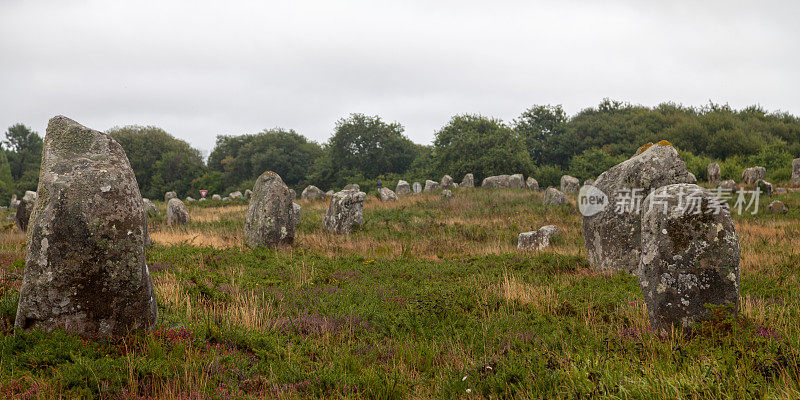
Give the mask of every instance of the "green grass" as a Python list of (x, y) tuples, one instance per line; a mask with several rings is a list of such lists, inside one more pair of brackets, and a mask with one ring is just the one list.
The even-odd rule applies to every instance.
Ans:
[[(22, 269), (21, 244), (10, 240), (0, 243), (2, 295), (0, 299), (0, 397), (39, 398), (353, 398), (795, 398), (800, 397), (800, 294), (798, 287), (800, 232), (796, 219), (800, 198), (797, 193), (781, 196), (793, 212), (783, 217), (763, 214), (736, 219), (743, 246), (742, 311), (736, 319), (722, 313), (696, 326), (692, 337), (679, 333), (665, 339), (649, 332), (637, 278), (622, 274), (603, 274), (592, 271), (581, 248), (580, 219), (574, 208), (543, 208), (537, 193), (456, 191), (457, 203), (445, 203), (433, 195), (388, 206), (368, 202), (363, 230), (342, 241), (334, 254), (310, 241), (285, 251), (251, 250), (241, 246), (218, 248), (155, 244), (148, 252), (148, 261), (159, 297), (159, 322), (154, 331), (109, 341), (87, 342), (66, 333), (13, 332), (12, 327)], [(550, 252), (526, 253), (512, 251), (516, 232), (552, 220), (563, 230)], [(297, 237), (322, 235), (319, 226), (324, 206), (307, 204)], [(218, 222), (198, 222), (190, 228), (222, 233), (241, 229), (241, 222), (227, 216)], [(410, 250), (368, 250), (387, 242), (406, 243)], [(479, 252), (481, 244), (499, 251)]]

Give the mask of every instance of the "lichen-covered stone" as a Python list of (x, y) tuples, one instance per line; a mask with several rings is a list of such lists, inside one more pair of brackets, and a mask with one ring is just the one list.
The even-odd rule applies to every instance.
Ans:
[(444, 199), (452, 199), (453, 197), (452, 191), (450, 189), (446, 189), (442, 191), (442, 194), (441, 194)]
[(580, 183), (578, 179), (574, 177), (567, 175), (562, 175), (560, 182), (561, 191), (566, 194), (575, 193), (580, 190)]
[(309, 185), (302, 191), (301, 195), (301, 199), (310, 200), (321, 200), (326, 198), (326, 194), (322, 190), (317, 187), (313, 185)]
[(241, 191), (237, 191), (230, 193), (229, 196), (227, 196), (234, 200), (240, 200), (244, 198), (244, 196)]
[(107, 134), (87, 128), (65, 117), (59, 116), (49, 121), (43, 148), (37, 201), (32, 213), (27, 234), (28, 251), (15, 323), (17, 329), (39, 328), (46, 330), (60, 329), (85, 337), (100, 337), (123, 336), (132, 331), (149, 329), (156, 322), (157, 308), (152, 283), (146, 263), (147, 220), (142, 200), (133, 171), (122, 147)]
[(788, 212), (788, 208), (787, 207), (783, 202), (776, 200), (775, 200), (768, 205), (768, 211), (773, 214), (784, 214)]
[(327, 199), (327, 197), (330, 197), (332, 196), (336, 193), (332, 190), (330, 190), (325, 193)]
[(440, 189), (448, 189), (452, 187), (454, 182), (453, 178), (449, 175), (444, 175), (441, 180), (440, 185)]
[(177, 192), (171, 191), (167, 192), (166, 191), (164, 198), (165, 203), (168, 203), (170, 199), (178, 197), (176, 193)]
[(333, 233), (342, 234), (349, 234), (354, 230), (361, 226), (363, 219), (363, 206), (366, 194), (356, 190), (344, 190), (334, 194), (331, 198), (330, 204), (323, 219), (323, 225), (326, 230)]
[(213, 194), (211, 199), (213, 200), (220, 201), (222, 200), (222, 197), (221, 196), (217, 194)]
[(536, 231), (526, 232), (519, 234), (517, 248), (520, 250), (542, 250), (549, 246), (552, 237), (557, 234), (558, 230), (555, 225), (547, 225)]
[(345, 190), (351, 190), (360, 191), (360, 186), (357, 184), (348, 184), (342, 189)]
[(474, 188), (474, 175), (471, 173), (467, 173), (462, 180), (460, 187), (465, 188)]
[(166, 211), (166, 219), (167, 225), (171, 226), (176, 225), (183, 225), (188, 224), (189, 220), (189, 215), (184, 203), (180, 199), (174, 198), (169, 200), (167, 204)]
[(249, 189), (246, 189), (244, 193), (245, 199), (249, 201), (251, 199), (253, 191)]
[(583, 185), (586, 186), (594, 186), (595, 182), (596, 181), (592, 179), (588, 179), (584, 181)]
[(37, 200), (37, 192), (30, 191), (26, 191), (24, 196), (17, 204), (15, 217), (17, 225), (21, 231), (26, 232), (28, 228), (30, 217)]
[(419, 183), (421, 182), (414, 182), (412, 186), (412, 187), (414, 194), (419, 194), (422, 190), (422, 185)]
[(596, 270), (619, 270), (633, 273), (639, 265), (640, 257), (641, 201), (651, 190), (674, 183), (688, 183), (692, 181), (686, 167), (673, 146), (659, 143), (647, 146), (642, 152), (602, 173), (595, 181), (594, 186), (607, 196), (608, 203), (602, 211), (583, 217), (582, 229), (589, 262)]
[(713, 162), (708, 165), (707, 170), (707, 176), (708, 182), (712, 185), (718, 185), (721, 180), (721, 168), (717, 162)]
[(396, 189), (395, 191), (398, 196), (403, 195), (407, 195), (411, 194), (411, 188), (408, 182), (407, 182), (403, 180), (399, 180), (397, 184)]
[(523, 174), (514, 174), (509, 176), (509, 178), (508, 182), (509, 188), (513, 188), (518, 189), (526, 188), (525, 181)]
[(552, 187), (548, 187), (545, 191), (543, 197), (543, 203), (546, 205), (566, 205), (566, 196), (559, 190)]
[(188, 196), (185, 198), (185, 202), (194, 202), (197, 200), (190, 196)]
[(272, 171), (266, 171), (259, 176), (253, 188), (253, 193), (246, 216), (245, 225), (245, 241), (252, 248), (262, 247), (273, 248), (292, 244), (295, 237), (295, 230), (299, 220), (299, 208), (295, 209), (295, 205), (289, 189), (278, 174)]
[(510, 175), (499, 175), (495, 176), (491, 176), (484, 178), (481, 184), (481, 188), (510, 188), (511, 183), (510, 182), (511, 178)]
[(292, 199), (293, 200), (297, 199), (297, 195), (295, 190), (290, 188), (288, 189)]
[(747, 185), (751, 185), (755, 184), (758, 180), (762, 180), (766, 178), (766, 168), (759, 166), (755, 166), (757, 167), (753, 167), (745, 169), (742, 174), (743, 183)]
[(390, 202), (397, 201), (397, 196), (391, 189), (384, 187), (380, 189), (380, 197), (382, 202)]
[(150, 200), (146, 198), (142, 198), (145, 211), (148, 217), (151, 217), (160, 216), (160, 212), (156, 205)]
[(766, 181), (762, 179), (761, 179), (756, 182), (754, 186), (759, 189), (762, 195), (772, 197), (774, 191), (774, 187), (771, 183)]
[(537, 180), (532, 177), (528, 177), (526, 183), (526, 187), (531, 190), (539, 190), (539, 185)]
[(740, 252), (738, 236), (727, 205), (712, 192), (692, 184), (674, 184), (658, 188), (644, 200), (641, 222), (641, 258), (637, 273), (648, 311), (651, 327), (658, 332), (670, 332), (672, 325), (685, 329), (709, 314), (709, 306), (729, 306), (731, 311), (737, 312), (739, 303), (739, 272)]
[(424, 190), (422, 191), (427, 192), (432, 192), (439, 189), (439, 183), (436, 182), (431, 180), (426, 180)]
[(733, 191), (736, 190), (737, 186), (735, 181), (733, 180), (724, 180), (726, 181), (721, 181), (718, 186), (721, 190), (729, 191)]
[(800, 158), (799, 158), (792, 160), (792, 173), (791, 177), (792, 185), (796, 187), (800, 186)]
[(12, 196), (10, 200), (9, 207), (11, 209), (16, 209), (19, 203), (19, 201), (16, 194), (12, 194)]

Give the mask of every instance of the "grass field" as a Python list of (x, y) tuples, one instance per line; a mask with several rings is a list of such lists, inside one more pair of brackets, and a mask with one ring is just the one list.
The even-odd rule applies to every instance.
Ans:
[[(327, 234), (320, 226), (327, 203), (299, 201), (303, 209), (295, 247), (276, 251), (247, 249), (242, 238), (246, 204), (233, 202), (189, 203), (190, 225), (169, 229), (159, 217), (149, 222), (152, 240), (147, 258), (159, 301), (159, 322), (152, 332), (104, 342), (88, 342), (64, 333), (16, 332), (12, 329), (25, 255), (24, 236), (6, 224), (0, 240), (0, 398), (204, 399), (269, 398), (759, 398), (800, 399), (800, 193), (775, 196), (789, 205), (790, 214), (735, 217), (742, 248), (741, 279), (741, 311), (738, 318), (717, 316), (696, 326), (692, 337), (677, 332), (666, 339), (650, 333), (638, 281), (634, 276), (595, 272), (588, 266), (580, 229), (581, 217), (572, 201), (567, 207), (543, 207), (540, 193), (521, 190), (456, 190), (450, 202), (435, 194), (404, 197), (396, 203), (384, 203), (368, 195), (363, 229), (348, 237)], [(545, 252), (517, 252), (516, 234), (548, 224), (558, 225), (559, 235)]]

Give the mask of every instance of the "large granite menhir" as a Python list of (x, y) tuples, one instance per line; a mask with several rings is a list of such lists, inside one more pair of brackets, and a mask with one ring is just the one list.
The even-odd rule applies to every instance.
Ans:
[(274, 248), (278, 246), (291, 245), (294, 241), (296, 227), (299, 221), (300, 207), (296, 207), (289, 189), (278, 174), (272, 171), (266, 171), (260, 175), (255, 184), (246, 216), (245, 227), (245, 239), (248, 245), (253, 248), (260, 247)]
[(145, 257), (145, 245), (147, 238), (147, 221), (143, 203), (133, 171), (122, 147), (107, 134), (87, 128), (63, 116), (57, 116), (49, 121), (44, 143), (37, 201), (32, 213), (28, 233), (28, 250), (15, 324), (18, 329), (40, 328), (46, 330), (61, 329), (86, 337), (124, 336), (131, 331), (148, 329), (156, 322), (157, 310), (153, 287)]
[(619, 270), (632, 273), (638, 268), (641, 252), (641, 207), (636, 206), (654, 189), (671, 184), (694, 182), (674, 147), (669, 142), (663, 141), (656, 144), (649, 144), (641, 148), (638, 154), (602, 173), (595, 181), (593, 186), (601, 190), (608, 198), (607, 206), (603, 211), (583, 218), (582, 228), (588, 259), (593, 268), (603, 270)]

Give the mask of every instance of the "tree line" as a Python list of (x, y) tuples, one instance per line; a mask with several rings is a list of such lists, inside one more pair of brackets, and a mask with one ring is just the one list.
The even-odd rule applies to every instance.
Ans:
[[(219, 136), (207, 160), (187, 143), (154, 126), (130, 126), (113, 128), (108, 131), (126, 150), (143, 196), (161, 200), (165, 192), (174, 190), (181, 196), (197, 196), (200, 189), (223, 194), (252, 187), (257, 177), (266, 170), (276, 171), (289, 186), (298, 191), (311, 183), (325, 190), (341, 188), (349, 182), (372, 188), (379, 177), (387, 184), (398, 179), (425, 181), (448, 174), (459, 180), (465, 173), (473, 173), (477, 182), (490, 175), (521, 173), (536, 178), (542, 186), (557, 185), (562, 174), (569, 174), (582, 180), (596, 178), (600, 173), (631, 156), (644, 143), (667, 140), (675, 145), (689, 169), (701, 180), (705, 180), (707, 164), (716, 161), (721, 164), (723, 179), (740, 179), (743, 168), (758, 165), (766, 167), (771, 181), (784, 182), (790, 180), (792, 159), (800, 157), (800, 118), (785, 112), (770, 112), (757, 105), (738, 110), (725, 105), (710, 103), (701, 107), (687, 107), (671, 102), (649, 107), (605, 99), (598, 105), (568, 116), (560, 105), (535, 105), (508, 122), (480, 115), (463, 114), (455, 116), (437, 131), (433, 145), (414, 144), (405, 134), (401, 124), (362, 114), (352, 114), (336, 122), (332, 135), (326, 143), (319, 144), (290, 129), (276, 128), (253, 134)], [(26, 190), (36, 190), (43, 142), (41, 136), (21, 123), (8, 128), (0, 152), (0, 205), (7, 205), (12, 192), (21, 195)]]

